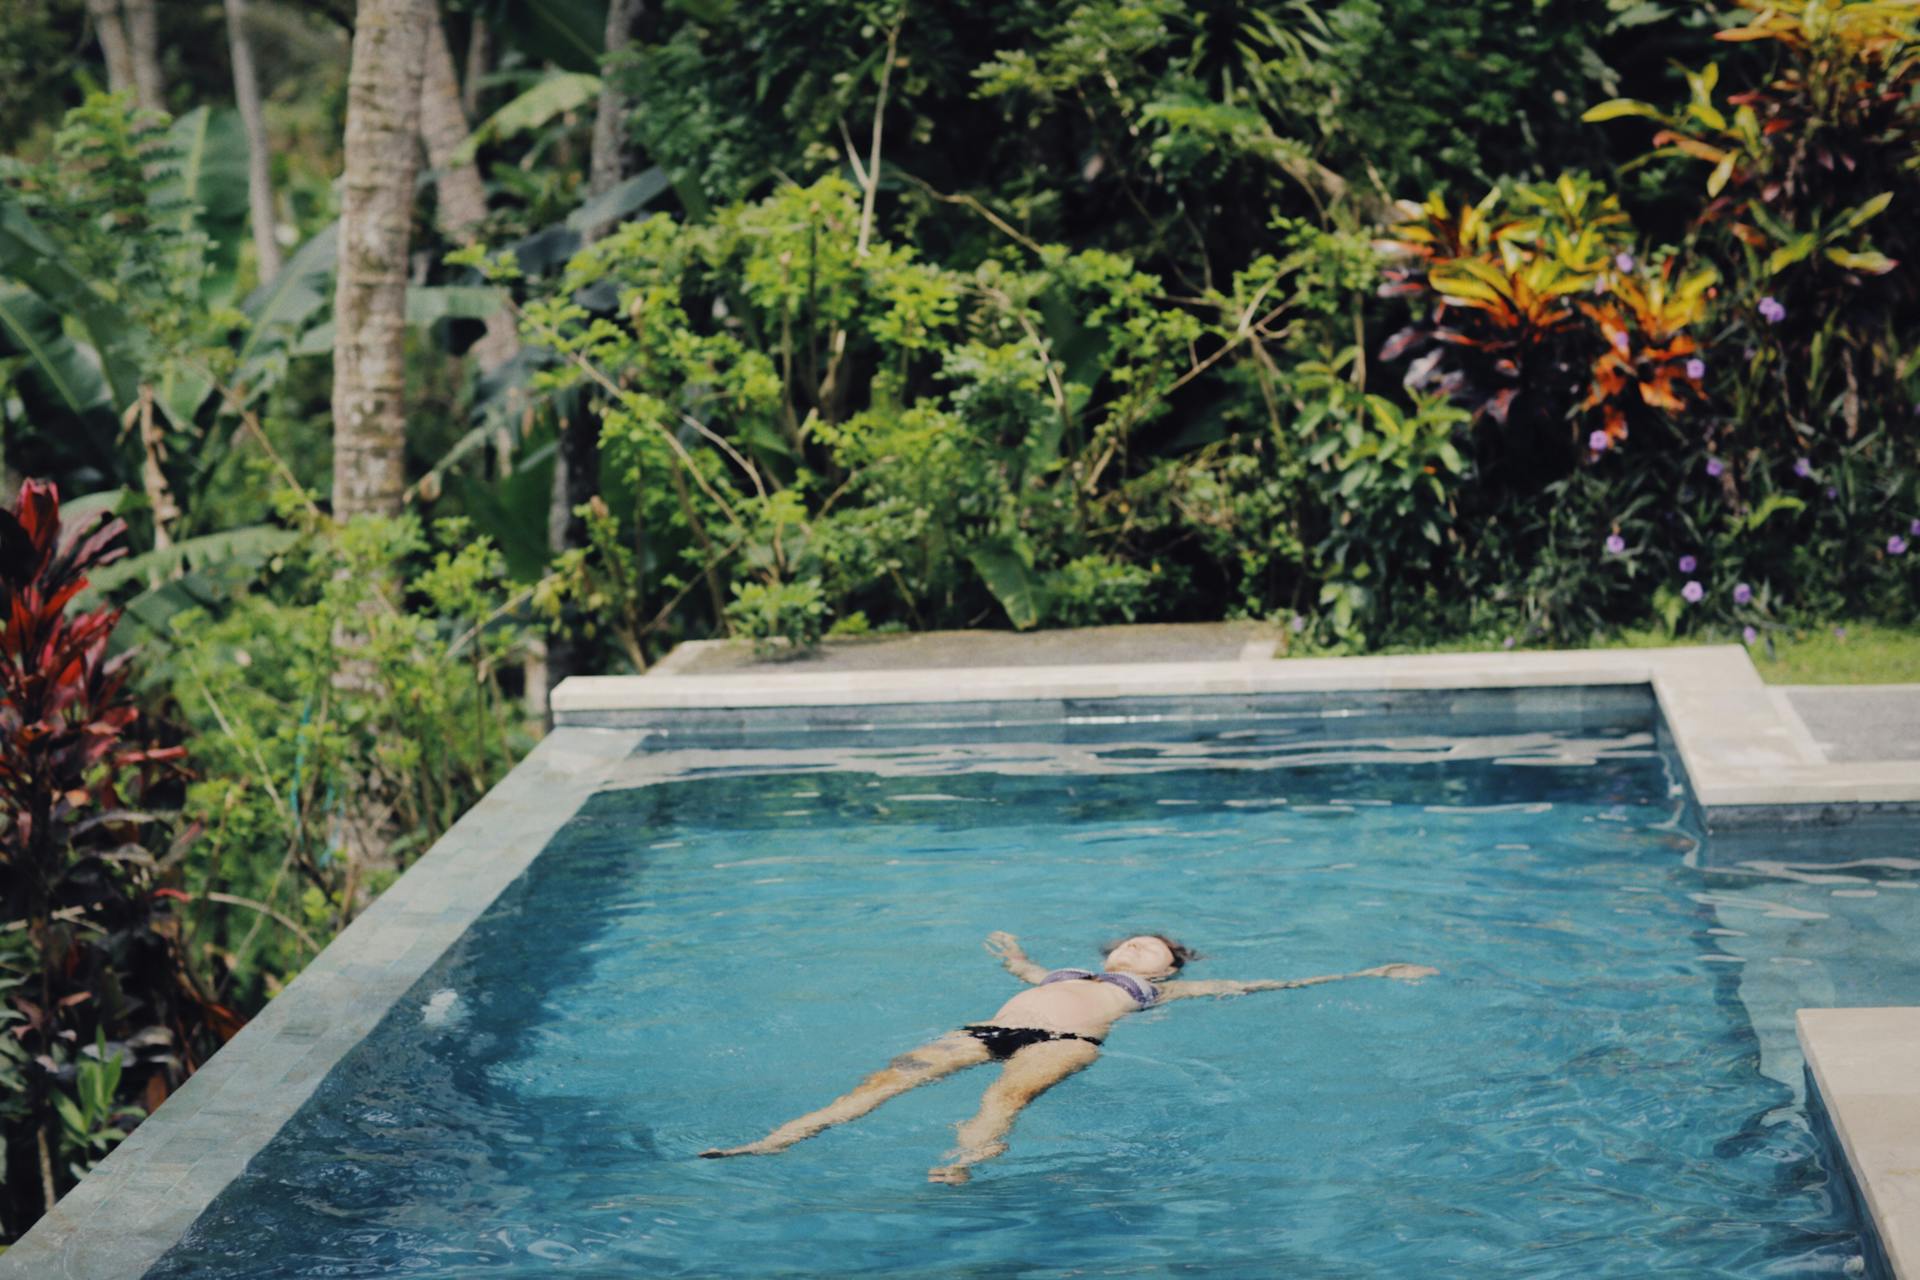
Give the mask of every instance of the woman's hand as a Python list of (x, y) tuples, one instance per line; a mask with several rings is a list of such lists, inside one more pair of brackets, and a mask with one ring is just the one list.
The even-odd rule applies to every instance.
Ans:
[(983, 945), (986, 950), (1000, 960), (1004, 968), (1014, 976), (1030, 984), (1038, 984), (1045, 976), (1047, 970), (1029, 960), (1014, 935), (1003, 931), (995, 931), (988, 936)]
[(990, 933), (983, 944), (986, 950), (1010, 968), (1015, 964), (1027, 960), (1026, 954), (1014, 935), (1004, 931), (995, 931)]

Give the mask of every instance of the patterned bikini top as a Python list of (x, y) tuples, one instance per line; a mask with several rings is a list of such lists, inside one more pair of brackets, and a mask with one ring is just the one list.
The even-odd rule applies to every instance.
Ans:
[(1097, 973), (1083, 969), (1067, 968), (1052, 971), (1046, 974), (1039, 985), (1045, 985), (1060, 981), (1091, 980), (1109, 983), (1127, 992), (1142, 1009), (1154, 1004), (1158, 997), (1158, 992), (1152, 983), (1133, 975), (1109, 971)]

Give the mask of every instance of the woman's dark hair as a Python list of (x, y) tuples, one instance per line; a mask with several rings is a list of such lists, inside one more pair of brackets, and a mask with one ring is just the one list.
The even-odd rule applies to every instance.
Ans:
[(1102, 960), (1128, 938), (1142, 936), (1155, 938), (1167, 946), (1173, 957), (1173, 969), (1178, 972), (1188, 962), (1203, 959), (1203, 955), (1168, 936), (1163, 934), (1153, 933), (1149, 934), (1130, 934), (1125, 937), (1104, 943), (1101, 948)]

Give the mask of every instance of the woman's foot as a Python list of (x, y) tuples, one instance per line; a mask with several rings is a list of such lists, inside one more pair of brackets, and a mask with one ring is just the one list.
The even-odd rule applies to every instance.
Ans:
[(1440, 972), (1432, 967), (1403, 963), (1393, 963), (1362, 971), (1360, 976), (1375, 976), (1405, 981), (1410, 981), (1435, 976)]
[(958, 1185), (965, 1184), (971, 1178), (971, 1166), (1002, 1154), (1008, 1149), (1005, 1141), (992, 1141), (976, 1146), (965, 1146), (949, 1152), (947, 1156), (953, 1163), (932, 1168), (928, 1173), (928, 1181)]
[(769, 1139), (764, 1139), (757, 1142), (732, 1148), (720, 1149), (709, 1149), (699, 1153), (700, 1158), (712, 1159), (750, 1155), (768, 1155), (777, 1153), (786, 1149), (789, 1143), (776, 1143)]

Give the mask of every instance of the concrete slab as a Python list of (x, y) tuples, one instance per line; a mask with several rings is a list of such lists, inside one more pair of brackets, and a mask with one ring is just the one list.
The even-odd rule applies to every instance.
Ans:
[(1920, 684), (1855, 686), (1782, 686), (1777, 689), (1788, 699), (1829, 762), (1911, 761), (1920, 772)]
[(1798, 1037), (1837, 1141), (1843, 1150), (1894, 1280), (1920, 1278), (1920, 1007), (1801, 1010), (1797, 1018)]
[(1076, 666), (1137, 663), (1263, 661), (1272, 657), (1281, 635), (1278, 628), (1258, 621), (1075, 628), (1021, 633), (977, 630), (925, 632), (831, 640), (806, 653), (761, 655), (746, 641), (707, 641), (684, 643), (653, 669), (653, 675), (714, 675), (759, 672), (889, 671), (951, 668)]

